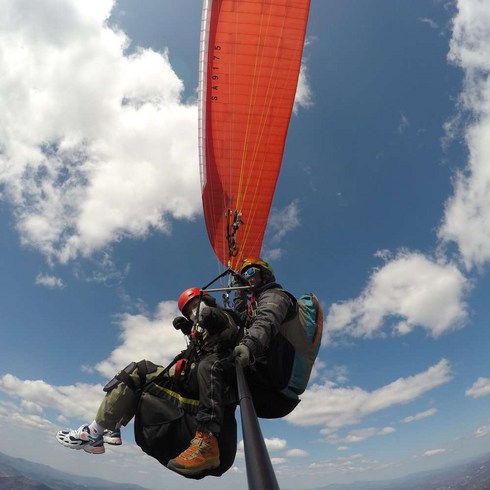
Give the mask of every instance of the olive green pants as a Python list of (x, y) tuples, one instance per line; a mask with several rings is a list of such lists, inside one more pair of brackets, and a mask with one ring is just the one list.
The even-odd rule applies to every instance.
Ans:
[[(99, 408), (95, 419), (97, 423), (106, 429), (110, 430), (114, 430), (121, 426), (126, 426), (134, 416), (138, 406), (139, 398), (132, 389), (122, 382), (120, 382), (109, 391), (104, 398)], [(129, 374), (134, 383), (136, 388), (142, 387), (142, 380), (138, 372), (138, 368), (136, 367)], [(145, 375), (143, 385), (159, 376), (165, 368), (158, 366), (156, 371)]]

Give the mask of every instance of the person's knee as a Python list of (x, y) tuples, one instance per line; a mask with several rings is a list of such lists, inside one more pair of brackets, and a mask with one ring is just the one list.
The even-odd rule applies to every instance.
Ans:
[[(158, 366), (147, 360), (142, 360), (137, 363), (133, 361), (122, 370), (104, 386), (103, 391), (108, 393), (117, 387), (121, 383), (123, 383), (135, 392), (140, 389), (145, 382), (147, 375), (156, 372), (158, 368)], [(138, 374), (135, 382), (134, 375)]]

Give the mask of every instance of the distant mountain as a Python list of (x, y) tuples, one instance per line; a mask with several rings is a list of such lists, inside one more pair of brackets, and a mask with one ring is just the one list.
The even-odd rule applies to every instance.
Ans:
[[(432, 471), (423, 472), (392, 480), (372, 481), (359, 481), (348, 484), (331, 484), (313, 490), (490, 490), (490, 454), (459, 465)], [(146, 490), (142, 487), (137, 485), (116, 483), (97, 478), (86, 478), (56, 470), (46, 465), (37, 464), (23, 459), (10, 457), (0, 452), (0, 490)]]
[(34, 463), (23, 459), (10, 457), (0, 452), (0, 490), (113, 490), (145, 490), (143, 487), (136, 485), (111, 482), (98, 478), (82, 477), (68, 473), (62, 472), (45, 465)]
[(53, 490), (52, 487), (49, 487), (41, 483), (22, 477), (16, 477), (0, 476), (0, 490)]
[(407, 476), (399, 479), (376, 481), (359, 481), (348, 484), (331, 484), (314, 490), (490, 490), (490, 454), (485, 456), (460, 465), (445, 468), (437, 470), (418, 473)]

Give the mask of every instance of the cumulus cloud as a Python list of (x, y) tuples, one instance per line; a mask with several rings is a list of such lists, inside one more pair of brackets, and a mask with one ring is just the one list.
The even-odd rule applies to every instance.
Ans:
[(349, 335), (355, 337), (370, 337), (380, 332), (387, 320), (392, 318), (392, 329), (396, 334), (405, 335), (418, 326), (424, 328), (435, 338), (449, 331), (462, 327), (467, 319), (467, 305), (464, 298), (471, 285), (454, 264), (443, 261), (435, 261), (421, 254), (403, 251), (372, 274), (365, 289), (358, 298), (335, 304), (329, 309), (325, 327), (325, 343), (337, 335)]
[[(13, 403), (3, 416), (0, 405), (0, 417), (7, 418), (18, 426), (24, 419), (23, 426), (27, 424), (43, 429), (48, 428), (52, 430), (51, 423), (42, 417), (44, 409), (50, 409), (58, 412), (63, 419), (88, 421), (93, 419), (104, 395), (101, 384), (76, 383), (70, 386), (53, 386), (41, 380), (22, 380), (11, 374), (7, 374), (0, 378), (0, 390), (19, 402), (18, 406)], [(107, 359), (97, 364), (95, 368), (104, 378), (109, 379), (132, 361), (147, 359), (163, 364), (167, 363), (186, 346), (184, 336), (172, 326), (172, 319), (177, 315), (177, 306), (175, 301), (161, 302), (152, 316), (126, 314), (120, 317), (119, 329), (121, 327), (120, 343), (111, 353)], [(280, 445), (280, 440), (272, 439), (271, 444)], [(17, 413), (18, 418), (11, 418)]]
[(300, 73), (293, 107), (293, 111), (296, 115), (301, 107), (305, 109), (311, 107), (313, 104), (313, 99), (312, 90), (308, 78), (308, 69), (306, 63), (303, 61), (301, 65)]
[(38, 415), (42, 415), (43, 411), (42, 407), (36, 403), (30, 402), (31, 401), (22, 400), (20, 405), (23, 411), (27, 413)]
[[(49, 420), (44, 417), (43, 408), (37, 403), (26, 400), (20, 400), (20, 403), (16, 403), (12, 401), (0, 401), (0, 420), (6, 421), (10, 425), (29, 429), (46, 430), (53, 431), (53, 425)], [(8, 380), (5, 384), (7, 388), (5, 391), (0, 386), (0, 389), (8, 393), (8, 384)], [(18, 396), (13, 391), (12, 395), (15, 397)], [(0, 384), (2, 384), (2, 380), (0, 380)]]
[(412, 416), (408, 416), (403, 419), (402, 420), (403, 423), (409, 423), (427, 418), (434, 415), (439, 411), (435, 408), (431, 408), (423, 412), (417, 413), (416, 415)]
[(323, 460), (318, 460), (308, 465), (290, 464), (282, 466), (276, 469), (276, 474), (284, 479), (287, 478), (308, 478), (312, 476), (336, 478), (345, 475), (358, 475), (388, 468), (394, 463), (383, 463), (377, 460), (368, 459), (361, 454), (354, 454), (345, 457)]
[(25, 418), (28, 424), (46, 426), (47, 422), (38, 415), (22, 413), (22, 408), (35, 406), (53, 409), (70, 418), (77, 418), (85, 420), (92, 420), (103, 396), (102, 386), (79, 383), (71, 386), (52, 386), (41, 380), (22, 380), (11, 374), (6, 374), (0, 378), (0, 390), (13, 398), (21, 400), (21, 406), (9, 416), (18, 415), (14, 420), (17, 424)]
[(66, 262), (81, 255), (86, 256), (124, 237), (144, 237), (150, 230), (170, 231), (171, 218), (188, 219), (200, 212), (197, 143), (197, 106), (185, 104), (182, 99), (183, 85), (172, 69), (166, 52), (138, 49), (128, 52), (130, 41), (124, 33), (107, 24), (115, 0), (56, 0), (40, 0), (33, 4), (15, 0), (2, 0), (0, 29), (0, 197), (11, 203), (22, 242), (37, 249), (50, 259)]
[[(325, 374), (326, 378), (332, 381), (337, 385), (344, 384), (348, 382), (348, 367), (344, 365), (334, 365), (330, 368), (325, 370)], [(321, 367), (316, 364), (325, 364), (323, 363), (317, 359), (314, 366)]]
[(302, 449), (291, 449), (286, 452), (286, 456), (289, 457), (305, 457), (309, 455), (310, 454), (306, 451)]
[(30, 414), (22, 414), (17, 412), (13, 412), (10, 417), (10, 423), (14, 424), (14, 425), (28, 429), (33, 429), (47, 431), (51, 431), (55, 430), (55, 425), (48, 420), (38, 415)]
[(469, 389), (465, 391), (466, 396), (477, 398), (490, 395), (490, 378), (479, 377)]
[(367, 473), (389, 467), (391, 464), (381, 463), (376, 460), (368, 459), (359, 454), (355, 454), (348, 457), (341, 457), (334, 459), (319, 461), (311, 464), (304, 470), (304, 474), (309, 475), (313, 474), (318, 475), (353, 475)]
[(35, 281), (35, 284), (40, 285), (46, 287), (50, 289), (61, 289), (65, 287), (63, 280), (60, 278), (52, 275), (44, 274), (38, 274)]
[(370, 427), (368, 428), (362, 428), (351, 431), (346, 436), (342, 437), (335, 433), (331, 433), (331, 429), (327, 429), (320, 432), (328, 434), (327, 435), (326, 441), (331, 444), (335, 444), (344, 443), (348, 444), (357, 443), (376, 436), (384, 436), (389, 435), (397, 431), (394, 427), (390, 427), (378, 428)]
[(271, 463), (274, 465), (284, 464), (287, 460), (286, 458), (280, 457), (275, 457), (271, 458)]
[(400, 378), (387, 385), (381, 387), (372, 391), (367, 391), (357, 387), (338, 387), (328, 381), (323, 384), (313, 384), (302, 396), (302, 403), (285, 419), (290, 423), (301, 426), (324, 425), (323, 433), (327, 434), (345, 426), (358, 423), (366, 416), (393, 406), (409, 403), (439, 386), (448, 382), (452, 379), (449, 362), (443, 359), (438, 363), (418, 374), (404, 378)]
[[(453, 194), (446, 203), (444, 216), (438, 233), (443, 242), (454, 242), (457, 246), (465, 266), (469, 269), (483, 266), (490, 258), (490, 169), (488, 163), (490, 159), (490, 141), (488, 137), (490, 130), (490, 28), (490, 11), (487, 4), (478, 0), (458, 0), (457, 5), (458, 11), (453, 20), (453, 30), (448, 60), (464, 70), (464, 87), (459, 99), (460, 112), (455, 120), (468, 121), (463, 129), (469, 154), (469, 160), (466, 169), (456, 175)], [(454, 131), (454, 121), (448, 125), (449, 130)]]
[(277, 438), (264, 438), (265, 443), (268, 451), (279, 451), (284, 450), (287, 446), (287, 441), (283, 439)]
[(184, 335), (173, 327), (172, 321), (178, 313), (177, 303), (173, 301), (165, 301), (160, 303), (152, 316), (126, 314), (121, 316), (119, 325), (121, 329), (120, 338), (120, 345), (115, 348), (107, 359), (97, 364), (94, 368), (105, 377), (111, 378), (119, 371), (131, 362), (146, 359), (164, 365), (171, 361), (176, 354), (186, 347)]

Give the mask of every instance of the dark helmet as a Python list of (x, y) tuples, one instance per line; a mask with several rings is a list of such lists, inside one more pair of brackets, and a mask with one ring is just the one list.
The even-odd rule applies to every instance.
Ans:
[(262, 283), (265, 284), (276, 281), (273, 269), (270, 264), (259, 257), (251, 257), (244, 260), (243, 261), (240, 271), (241, 276), (247, 270), (254, 267), (260, 269), (262, 278)]

